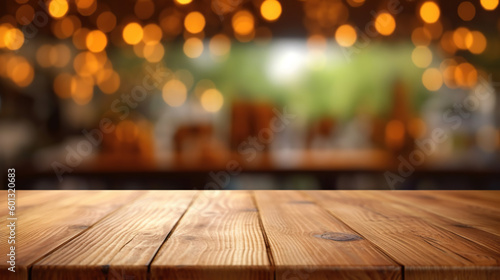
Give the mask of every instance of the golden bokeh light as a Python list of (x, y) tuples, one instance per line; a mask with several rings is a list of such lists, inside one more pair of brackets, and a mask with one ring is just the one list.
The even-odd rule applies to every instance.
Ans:
[(365, 0), (347, 0), (347, 3), (352, 7), (357, 7), (362, 6), (365, 2)]
[(5, 37), (7, 33), (12, 27), (10, 24), (6, 23), (2, 24), (0, 24), (0, 48), (5, 48), (6, 46), (6, 39)]
[(455, 71), (457, 64), (457, 62), (453, 59), (445, 59), (440, 65), (440, 69), (443, 75), (443, 80), (445, 84), (448, 88), (453, 89), (457, 88), (457, 85), (455, 81)]
[(67, 0), (51, 0), (48, 4), (48, 11), (51, 16), (55, 18), (60, 18), (64, 16), (68, 12), (69, 6)]
[(460, 3), (458, 7), (458, 14), (461, 19), (465, 21), (469, 21), (473, 19), (475, 17), (476, 11), (475, 7), (472, 3), (468, 1), (463, 1), (465, 2)]
[(107, 44), (107, 38), (105, 34), (102, 31), (98, 30), (92, 30), (94, 31), (89, 32), (86, 37), (86, 45), (88, 49), (92, 52), (100, 52), (104, 50)]
[(280, 2), (276, 0), (264, 0), (261, 5), (260, 10), (262, 17), (268, 21), (276, 21), (280, 16), (282, 12), (282, 8)]
[(189, 32), (193, 34), (200, 33), (204, 28), (206, 23), (205, 18), (200, 12), (194, 11), (195, 12), (191, 12), (185, 17), (184, 22), (185, 29)]
[(222, 95), (217, 89), (213, 88), (209, 89), (208, 89), (201, 94), (200, 101), (202, 106), (206, 111), (211, 112), (215, 112), (219, 111), (222, 107), (224, 102), (224, 99)]
[(36, 53), (36, 59), (39, 65), (44, 68), (51, 67), (52, 65), (50, 57), (50, 55), (52, 47), (51, 45), (46, 44), (39, 47)]
[(134, 45), (138, 43), (142, 40), (143, 36), (143, 28), (138, 23), (134, 22), (127, 24), (123, 30), (122, 35), (125, 42), (130, 45)]
[(16, 12), (16, 19), (19, 24), (23, 25), (27, 25), (31, 23), (33, 21), (35, 13), (34, 9), (31, 5), (27, 4), (26, 4), (19, 7)]
[(71, 97), (71, 91), (72, 75), (68, 73), (59, 73), (54, 80), (53, 87), (54, 91), (58, 97), (63, 98), (61, 99), (66, 99)]
[(430, 91), (435, 91), (439, 90), (442, 86), (443, 82), (442, 74), (441, 73), (438, 69), (434, 68), (429, 68), (424, 71), (424, 72), (422, 76), (422, 82), (425, 88)]
[(499, 3), (499, 0), (480, 0), (481, 6), (486, 10), (491, 11), (496, 9)]
[(308, 49), (318, 51), (316, 50), (324, 51), (327, 47), (327, 40), (324, 35), (318, 34), (314, 34), (310, 36), (309, 36), (306, 43), (308, 48)]
[(86, 49), (86, 42), (87, 34), (91, 31), (86, 28), (79, 28), (81, 29), (77, 29), (74, 33), (72, 39), (73, 44), (77, 49), (82, 50)]
[(154, 63), (158, 62), (163, 58), (165, 50), (164, 49), (163, 45), (159, 43), (155, 43), (157, 44), (148, 44), (144, 46), (143, 53), (143, 57), (148, 61), (152, 63)]
[(192, 0), (175, 0), (175, 2), (182, 5), (186, 5), (192, 2)]
[(161, 27), (165, 33), (166, 36), (172, 38), (178, 35), (182, 32), (183, 28), (183, 19), (181, 14), (177, 12), (168, 10), (164, 10), (160, 15), (160, 19), (159, 23)]
[(418, 27), (413, 30), (411, 35), (411, 39), (414, 45), (417, 46), (427, 46), (431, 43), (432, 37), (431, 33), (425, 28), (421, 27)]
[(198, 38), (192, 37), (193, 38), (188, 38), (185, 42), (183, 46), (183, 50), (186, 56), (190, 57), (191, 58), (196, 58), (200, 56), (203, 52), (204, 47), (203, 45), (203, 41)]
[(93, 95), (93, 88), (94, 86), (93, 79), (89, 77), (73, 76), (71, 79), (71, 86), (70, 84), (71, 92), (71, 96), (74, 102), (79, 105), (85, 105), (89, 103), (92, 99)]
[(3, 44), (7, 48), (10, 50), (17, 50), (21, 48), (24, 42), (24, 35), (19, 29), (15, 28), (10, 28), (4, 33)]
[(97, 27), (102, 31), (106, 33), (111, 31), (115, 28), (117, 19), (115, 15), (110, 11), (105, 11), (100, 14), (97, 18), (96, 23)]
[(465, 62), (464, 63), (460, 63), (455, 69), (455, 73), (454, 73), (456, 85), (466, 88), (471, 88), (476, 85), (478, 76), (478, 72), (472, 64)]
[(443, 26), (441, 22), (440, 21), (436, 21), (436, 22), (431, 24), (427, 23), (423, 26), (423, 29), (429, 33), (431, 37), (431, 39), (439, 39), (443, 33)]
[(412, 55), (412, 60), (415, 65), (416, 66), (420, 68), (425, 68), (429, 66), (431, 64), (433, 56), (432, 53), (429, 48), (428, 48), (424, 46), (418, 46), (413, 50)]
[(465, 38), (465, 44), (467, 48), (471, 53), (476, 54), (481, 54), (486, 48), (487, 44), (487, 40), (485, 36), (479, 31), (472, 31), (467, 34)]
[(102, 53), (82, 52), (75, 56), (73, 63), (73, 67), (78, 75), (84, 77), (89, 77), (97, 73), (101, 69), (103, 68), (107, 60), (107, 58), (104, 52)]
[(458, 27), (453, 33), (453, 42), (458, 49), (462, 49), (463, 50), (467, 49), (467, 46), (465, 41), (470, 32), (470, 30), (464, 27)]
[(387, 36), (391, 35), (394, 31), (396, 27), (396, 23), (394, 17), (390, 14), (386, 12), (378, 14), (375, 20), (375, 27), (378, 33), (382, 35)]
[(420, 16), (424, 22), (429, 23), (433, 23), (437, 21), (439, 19), (440, 15), (440, 9), (438, 5), (435, 2), (431, 1), (426, 1), (428, 2), (424, 2), (420, 8)]
[(97, 85), (102, 92), (106, 94), (111, 94), (115, 92), (119, 89), (120, 85), (120, 75), (111, 69), (102, 69), (97, 73), (96, 77), (96, 81)]
[(94, 4), (95, 0), (75, 0), (75, 2), (78, 8), (81, 9), (87, 9), (91, 7)]
[(231, 48), (231, 41), (226, 35), (222, 34), (217, 34), (210, 39), (209, 45), (209, 49), (210, 53), (216, 56), (223, 56), (229, 53)]
[(254, 30), (254, 26), (255, 22), (253, 15), (249, 11), (245, 10), (241, 10), (234, 14), (232, 18), (232, 24), (234, 31), (237, 35), (247, 35), (251, 34)]
[(243, 42), (243, 43), (252, 41), (255, 37), (256, 33), (256, 30), (252, 30), (251, 32), (247, 34), (243, 34), (235, 33), (234, 36), (239, 42)]
[(180, 81), (176, 79), (173, 79), (169, 81), (163, 86), (162, 92), (162, 96), (165, 102), (169, 105), (173, 107), (178, 107), (182, 105), (186, 101), (187, 95), (187, 90), (185, 84)]
[(81, 23), (77, 16), (69, 16), (63, 18), (59, 20), (54, 21), (52, 26), (52, 30), (55, 36), (60, 39), (63, 39), (71, 37), (74, 33), (75, 31), (81, 27)]
[(39, 65), (45, 68), (50, 67), (57, 67), (61, 68), (66, 66), (69, 62), (71, 58), (71, 51), (67, 45), (61, 43), (57, 45), (53, 46), (46, 44), (39, 47), (36, 53), (36, 59)]
[(96, 11), (97, 7), (97, 1), (95, 0), (76, 0), (75, 3), (76, 3), (78, 12), (83, 16), (89, 16), (93, 14)]
[(335, 33), (335, 39), (340, 46), (345, 47), (349, 47), (353, 45), (356, 41), (357, 39), (357, 35), (356, 31), (352, 26), (348, 24), (344, 24), (339, 27), (338, 28)]
[(17, 86), (22, 87), (26, 87), (32, 83), (34, 76), (34, 69), (30, 64), (24, 57), (20, 56), (14, 56), (9, 59), (7, 66), (7, 75)]
[(143, 29), (143, 36), (142, 40), (146, 45), (150, 44), (154, 45), (159, 43), (162, 38), (162, 32), (161, 28), (157, 25), (153, 23), (146, 25)]
[(144, 53), (145, 43), (141, 41), (137, 44), (133, 45), (133, 50), (137, 57), (144, 58)]

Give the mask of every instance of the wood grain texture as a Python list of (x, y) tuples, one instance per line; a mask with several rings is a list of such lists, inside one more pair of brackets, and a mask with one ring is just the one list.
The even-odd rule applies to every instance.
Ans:
[[(442, 192), (438, 192), (430, 194), (419, 192), (407, 192), (401, 191), (399, 192), (389, 192), (388, 195), (397, 199), (402, 200), (409, 204), (422, 208), (448, 218), (456, 222), (465, 226), (477, 228), (491, 233), (500, 236), (500, 208), (495, 209), (488, 207), (484, 207), (481, 202), (474, 203), (454, 200)], [(473, 197), (470, 201), (474, 201)]]
[(296, 191), (282, 191), (276, 192), (256, 191), (255, 196), (265, 233), (268, 239), (276, 271), (276, 279), (303, 279), (302, 276), (312, 280), (321, 279), (401, 279), (400, 266), (378, 250), (369, 242), (338, 220), (301, 193)]
[(242, 280), (257, 279), (272, 279), (272, 272), (263, 236), (259, 224), (258, 214), (250, 193), (243, 191), (218, 191), (214, 192), (203, 192), (196, 200), (158, 253), (151, 266), (151, 279), (201, 279), (205, 280), (214, 279), (238, 279)]
[(496, 210), (500, 210), (500, 191), (433, 191), (428, 193), (429, 195), (443, 198), (444, 199), (457, 201), (461, 203), (467, 204), (471, 206), (475, 206), (485, 208), (490, 208)]
[(158, 249), (180, 218), (185, 212), (197, 192), (169, 191), (163, 192), (148, 192), (138, 199), (96, 223), (90, 228), (48, 256), (34, 264), (32, 270), (32, 279), (59, 279), (63, 280), (78, 279), (133, 279), (137, 280), (147, 279), (148, 267)]
[(383, 198), (376, 200), (360, 191), (337, 191), (335, 192), (308, 192), (308, 194), (320, 203), (334, 215), (387, 253), (396, 261), (405, 267), (405, 280), (422, 279), (500, 279), (500, 253), (473, 242), (431, 223), (415, 214), (411, 214), (396, 207)]
[[(0, 242), (0, 279), (50, 280), (55, 279), (141, 280), (188, 279), (202, 280), (225, 279), (313, 280), (322, 279), (423, 279), (500, 279), (500, 191), (423, 191), (419, 192), (407, 191), (219, 191), (213, 192), (171, 191), (17, 191), (17, 237), (16, 241), (17, 273), (8, 273), (6, 264), (8, 248), (7, 242)], [(5, 228), (7, 213), (4, 208), (0, 213)], [(0, 201), (6, 203), (7, 191), (2, 191)], [(6, 240), (8, 232), (1, 230), (0, 240)]]
[(376, 201), (383, 201), (396, 209), (402, 213), (404, 213), (419, 217), (427, 222), (454, 233), (493, 250), (493, 251), (500, 252), (500, 237), (467, 224), (461, 223), (441, 215), (437, 212), (426, 210), (425, 203), (419, 204), (409, 202), (401, 197), (406, 191), (392, 191), (390, 192), (364, 192), (363, 196)]
[[(79, 234), (99, 220), (130, 201), (136, 197), (133, 192), (125, 192), (115, 193), (107, 191), (72, 191), (68, 192), (48, 192), (38, 197), (31, 195), (23, 202), (22, 191), (18, 197), (19, 207), (17, 211), (16, 246), (16, 273), (7, 272), (7, 255), (3, 253), (8, 251), (8, 242), (0, 242), (0, 279), (28, 279), (28, 268), (36, 261)], [(1, 230), (0, 235), (0, 240), (7, 240), (7, 231)], [(1, 219), (5, 221), (6, 216)]]

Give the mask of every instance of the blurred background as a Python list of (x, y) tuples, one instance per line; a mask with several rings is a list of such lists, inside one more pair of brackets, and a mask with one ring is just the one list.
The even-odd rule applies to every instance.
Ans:
[(497, 92), (500, 81), (500, 11), (498, 0), (435, 1), (407, 0), (369, 1), (359, 0), (124, 0), (18, 0), (0, 2), (0, 168), (5, 179), (7, 168), (16, 168), (17, 187), (21, 189), (500, 189), (500, 103)]

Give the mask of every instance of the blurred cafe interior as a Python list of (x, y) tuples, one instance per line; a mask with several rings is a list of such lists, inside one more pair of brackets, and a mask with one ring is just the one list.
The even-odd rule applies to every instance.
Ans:
[(500, 189), (500, 100), (498, 96), (500, 81), (500, 10), (498, 0), (176, 0), (14, 0), (0, 2), (0, 166), (4, 180), (9, 168), (15, 168), (18, 189)]

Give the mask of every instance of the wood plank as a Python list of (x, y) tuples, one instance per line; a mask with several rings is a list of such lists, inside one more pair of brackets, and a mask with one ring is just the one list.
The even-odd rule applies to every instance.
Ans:
[[(385, 204), (395, 208), (400, 212), (418, 217), (432, 224), (454, 233), (490, 249), (497, 252), (500, 252), (500, 237), (490, 233), (468, 225), (457, 222), (444, 216), (440, 216), (438, 212), (428, 211), (421, 205), (406, 201), (397, 194), (403, 191), (376, 192), (370, 191), (368, 192), (363, 192), (363, 197), (364, 197), (378, 201), (384, 201)], [(427, 194), (433, 196), (435, 191), (432, 191), (432, 194)]]
[[(99, 220), (138, 196), (135, 192), (82, 191), (53, 191), (47, 196), (40, 196), (41, 206), (28, 206), (26, 210), (22, 208), (29, 205), (21, 202), (17, 212), (16, 245), (16, 273), (8, 272), (7, 254), (0, 254), (0, 279), (28, 279), (28, 269), (35, 261), (44, 256), (85, 230)], [(9, 245), (5, 242), (0, 242), (0, 252), (7, 252)], [(7, 240), (7, 231), (1, 230), (0, 235), (0, 240)], [(36, 205), (36, 200), (29, 200)], [(22, 192), (19, 198), (22, 202)]]
[(164, 240), (184, 213), (197, 193), (193, 191), (165, 191), (161, 192), (148, 192), (141, 197), (98, 222), (89, 229), (54, 252), (33, 265), (32, 272), (33, 279), (133, 279), (147, 279), (148, 266)]
[(432, 191), (432, 196), (439, 196), (448, 200), (455, 200), (464, 203), (479, 207), (488, 207), (496, 210), (500, 210), (500, 191)]
[[(38, 207), (45, 204), (49, 201), (56, 195), (61, 198), (70, 196), (72, 194), (67, 192), (53, 191), (34, 191), (16, 190), (16, 208), (17, 212), (21, 211), (22, 212), (32, 207)], [(0, 205), (3, 205), (0, 208), (0, 217), (3, 219), (7, 215), (9, 211), (7, 207), (2, 207), (7, 205), (7, 191), (5, 190), (0, 192)]]
[(231, 279), (249, 280), (254, 279), (273, 279), (272, 271), (270, 265), (262, 232), (260, 228), (258, 214), (250, 193), (245, 191), (205, 191), (195, 201), (167, 241), (161, 248), (151, 266), (151, 279), (191, 279), (216, 280)]
[(482, 207), (481, 202), (473, 203), (467, 203), (460, 201), (449, 199), (445, 194), (441, 192), (422, 191), (414, 192), (401, 191), (397, 192), (389, 192), (387, 195), (404, 201), (431, 212), (437, 213), (454, 221), (465, 226), (477, 228), (490, 233), (500, 236), (500, 206), (496, 209), (488, 207)]
[(325, 210), (317, 205), (301, 192), (293, 191), (278, 191), (272, 192), (256, 191), (255, 196), (265, 233), (268, 239), (276, 271), (276, 279), (307, 279), (313, 280), (320, 279), (401, 279), (400, 266), (378, 250), (368, 241), (349, 228), (342, 222), (332, 216)]
[(365, 195), (363, 191), (342, 191), (330, 192), (312, 191), (307, 193), (337, 217), (388, 254), (395, 260), (404, 266), (404, 274), (405, 280), (422, 279), (498, 279), (500, 275), (500, 253), (484, 247), (437, 226), (415, 215), (400, 211), (400, 208), (395, 207), (382, 198), (377, 200)]

